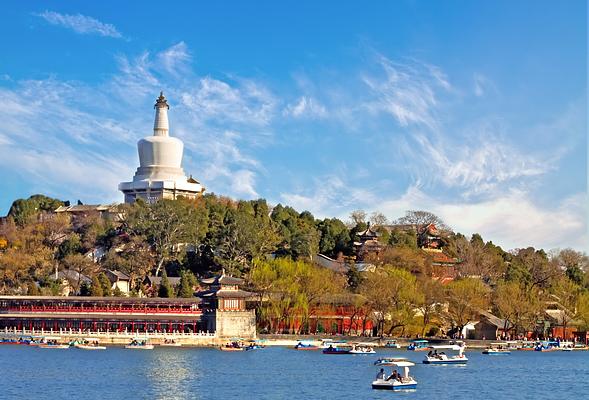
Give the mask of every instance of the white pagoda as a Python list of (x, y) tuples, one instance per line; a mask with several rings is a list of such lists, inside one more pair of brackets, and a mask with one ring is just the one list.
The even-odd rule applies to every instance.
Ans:
[(178, 197), (195, 198), (202, 194), (206, 188), (190, 176), (186, 176), (181, 166), (183, 154), (183, 142), (177, 138), (169, 137), (168, 110), (169, 106), (162, 92), (158, 98), (154, 107), (156, 111), (153, 136), (145, 137), (137, 142), (140, 165), (137, 169), (132, 181), (120, 183), (118, 187), (125, 195), (125, 203), (131, 203), (140, 198), (149, 203), (153, 203), (160, 199), (177, 199)]

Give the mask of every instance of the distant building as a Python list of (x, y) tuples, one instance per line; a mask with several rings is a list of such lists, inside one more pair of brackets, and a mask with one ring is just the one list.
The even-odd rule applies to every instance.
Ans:
[(59, 214), (63, 213), (68, 214), (74, 217), (86, 217), (96, 215), (106, 219), (118, 219), (121, 215), (118, 210), (116, 205), (87, 205), (80, 204), (76, 205), (66, 205), (60, 206), (53, 212)]
[(131, 332), (139, 334), (148, 332), (171, 333), (189, 333), (206, 332), (220, 339), (233, 337), (252, 338), (256, 336), (255, 311), (246, 307), (246, 303), (252, 294), (239, 289), (240, 280), (224, 274), (202, 281), (211, 287), (199, 293), (198, 297), (184, 298), (93, 297), (27, 296), (0, 296), (0, 329), (8, 331), (17, 331), (22, 334), (31, 335), (41, 331), (49, 332), (70, 331), (91, 334), (95, 332)]
[(127, 295), (131, 292), (130, 281), (130, 277), (126, 274), (120, 271), (116, 271), (105, 269), (104, 272), (107, 277), (110, 281), (112, 285), (110, 290), (114, 290), (118, 289), (122, 294)]
[(83, 284), (90, 285), (92, 280), (87, 276), (76, 271), (69, 269), (64, 269), (56, 272), (54, 278), (61, 286), (61, 290), (60, 294), (63, 296), (73, 296), (80, 295), (80, 289)]
[(142, 139), (137, 143), (140, 165), (136, 171), (132, 181), (119, 183), (119, 190), (123, 192), (125, 203), (133, 203), (136, 199), (141, 199), (149, 203), (154, 203), (160, 199), (176, 199), (180, 197), (195, 198), (202, 194), (205, 190), (204, 186), (190, 176), (186, 176), (181, 166), (183, 154), (183, 143), (180, 139), (169, 136), (168, 110), (169, 106), (162, 92), (154, 105), (156, 111), (153, 136), (149, 136)]
[(208, 286), (208, 290), (197, 293), (197, 296), (201, 298), (203, 303), (203, 309), (208, 310), (205, 316), (206, 322), (207, 330), (216, 332), (221, 337), (256, 337), (256, 324), (255, 311), (247, 307), (247, 301), (253, 298), (253, 293), (242, 290), (238, 287), (245, 282), (241, 279), (229, 276), (223, 270), (222, 274), (210, 278), (202, 279), (201, 283)]
[(370, 254), (375, 255), (377, 259), (379, 254), (385, 247), (378, 239), (380, 235), (380, 233), (372, 229), (369, 222), (366, 230), (357, 233), (356, 235), (358, 240), (354, 241), (354, 245), (356, 252), (356, 257), (357, 261), (363, 261), (369, 253)]

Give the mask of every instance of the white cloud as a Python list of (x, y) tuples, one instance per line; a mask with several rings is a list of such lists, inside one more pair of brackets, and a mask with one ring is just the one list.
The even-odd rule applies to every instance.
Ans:
[(372, 113), (386, 113), (392, 115), (403, 128), (412, 125), (425, 126), (431, 129), (436, 129), (438, 125), (437, 118), (435, 114), (437, 103), (437, 89), (441, 88), (446, 91), (452, 89), (444, 73), (438, 68), (434, 66), (416, 63), (412, 65), (396, 63), (381, 55), (378, 62), (385, 74), (384, 78), (377, 76), (364, 76), (363, 81), (372, 92), (373, 98), (366, 102), (365, 107)]
[(238, 170), (231, 175), (233, 191), (238, 194), (244, 196), (248, 198), (255, 198), (259, 196), (254, 187), (255, 185), (255, 172), (248, 170)]
[(475, 202), (444, 201), (426, 194), (417, 187), (413, 186), (398, 198), (379, 202), (375, 209), (368, 208), (369, 211), (379, 210), (392, 220), (403, 215), (406, 210), (419, 209), (431, 211), (439, 216), (456, 231), (465, 234), (480, 233), (485, 240), (490, 240), (506, 249), (531, 246), (547, 249), (562, 247), (572, 247), (589, 252), (586, 215), (588, 198), (586, 193), (579, 193), (564, 199), (554, 207), (541, 206), (535, 203), (532, 194), (519, 190), (509, 190), (494, 197)]
[(291, 116), (297, 118), (305, 117), (310, 118), (324, 118), (328, 115), (326, 107), (317, 100), (311, 97), (301, 96), (296, 102), (289, 104), (285, 107), (283, 111), (283, 115), (287, 116)]
[(467, 195), (494, 191), (498, 184), (503, 184), (525, 178), (540, 176), (555, 168), (556, 162), (561, 155), (560, 151), (555, 151), (549, 156), (519, 152), (514, 144), (506, 141), (499, 136), (485, 130), (481, 132), (472, 132), (469, 142), (463, 141), (458, 143), (454, 140), (435, 140), (434, 137), (416, 133), (401, 148), (407, 160), (408, 167), (419, 172), (418, 178), (422, 181), (429, 181), (434, 180), (443, 184), (448, 187), (455, 187), (464, 190)]
[(485, 76), (479, 73), (474, 73), (473, 77), (474, 85), (474, 93), (477, 97), (481, 97), (485, 95), (489, 91), (496, 92), (497, 90), (495, 86), (491, 80)]
[(220, 120), (229, 121), (233, 123), (264, 126), (268, 125), (274, 113), (275, 105), (275, 100), (272, 94), (261, 86), (246, 81), (241, 85), (235, 85), (209, 77), (200, 78), (197, 85), (192, 88), (186, 87), (181, 94), (181, 100), (183, 105), (190, 110), (194, 117), (202, 121)]
[(62, 14), (52, 11), (45, 11), (35, 15), (44, 19), (51, 24), (71, 29), (76, 32), (82, 34), (95, 34), (106, 37), (118, 38), (122, 38), (122, 34), (118, 31), (114, 25), (102, 22), (91, 17), (78, 14), (76, 15)]
[[(249, 150), (264, 145), (271, 137), (271, 131), (265, 128), (274, 116), (274, 96), (260, 82), (236, 78), (232, 82), (192, 75), (186, 45), (181, 42), (152, 55), (146, 52), (135, 58), (118, 56), (119, 71), (101, 84), (93, 85), (55, 79), (19, 81), (11, 88), (0, 88), (3, 106), (0, 110), (0, 143), (0, 166), (19, 175), (31, 189), (62, 197), (95, 202), (120, 199), (116, 184), (130, 179), (137, 165), (136, 140), (151, 134), (153, 115), (153, 103), (160, 89), (164, 90), (171, 105), (170, 116), (171, 134), (182, 138), (185, 144), (183, 167), (187, 173), (202, 181), (209, 190), (234, 196), (257, 197), (256, 181), (263, 168)], [(188, 69), (188, 74), (172, 74), (183, 69)]]
[(372, 189), (359, 187), (348, 180), (345, 173), (338, 174), (324, 175), (315, 178), (313, 184), (309, 187), (299, 191), (280, 193), (280, 200), (300, 211), (307, 210), (311, 212), (318, 218), (341, 216), (346, 216), (350, 211), (367, 205), (377, 201), (377, 197)]
[(190, 69), (189, 63), (191, 62), (191, 56), (185, 43), (182, 41), (157, 54), (157, 62), (161, 64), (164, 70), (169, 73), (176, 76), (180, 74), (186, 74)]

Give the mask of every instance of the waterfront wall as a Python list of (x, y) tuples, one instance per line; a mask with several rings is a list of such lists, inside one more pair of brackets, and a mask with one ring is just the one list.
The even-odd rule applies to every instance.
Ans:
[(237, 311), (228, 311), (216, 310), (215, 321), (215, 328), (214, 330), (219, 338), (225, 338), (238, 337), (247, 339), (256, 337), (256, 330), (255, 311), (251, 310)]
[(52, 336), (61, 338), (60, 342), (66, 343), (76, 339), (91, 338), (98, 338), (100, 343), (106, 345), (127, 345), (135, 338), (147, 338), (151, 344), (157, 345), (162, 343), (166, 340), (173, 339), (185, 346), (195, 346), (202, 347), (217, 346), (226, 343), (226, 339), (218, 337), (215, 333), (209, 332), (199, 332), (191, 333), (173, 332), (169, 333), (161, 332), (116, 332), (69, 330), (52, 330), (4, 329), (0, 331), (0, 337), (5, 338), (12, 338), (47, 337)]

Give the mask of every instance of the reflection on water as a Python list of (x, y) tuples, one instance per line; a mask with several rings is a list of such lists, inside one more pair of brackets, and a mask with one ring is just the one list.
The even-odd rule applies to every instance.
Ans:
[(147, 373), (147, 381), (153, 389), (155, 399), (184, 399), (186, 395), (191, 389), (191, 385), (198, 383), (201, 377), (201, 368), (200, 357), (187, 357), (186, 349), (167, 348), (165, 349), (156, 349), (154, 355), (146, 365)]
[[(175, 348), (157, 348), (152, 351), (136, 351), (113, 347), (97, 353), (74, 349), (59, 351), (49, 351), (26, 346), (0, 346), (0, 399), (55, 399), (74, 398), (78, 400), (103, 398), (108, 399), (302, 399), (326, 400), (336, 399), (391, 399), (391, 397), (413, 399), (461, 399), (465, 398), (490, 399), (500, 398), (546, 400), (556, 398), (587, 398), (588, 387), (585, 378), (589, 372), (589, 352), (515, 352), (508, 356), (498, 358), (486, 356), (474, 351), (468, 353), (469, 361), (467, 365), (426, 365), (421, 363), (421, 357), (410, 352), (395, 350), (380, 350), (377, 355), (364, 357), (324, 355), (317, 351), (299, 351), (283, 348), (272, 348), (251, 352), (222, 352), (215, 349)], [(372, 390), (371, 383), (378, 369), (373, 363), (378, 357), (396, 357), (404, 356), (417, 364), (411, 368), (411, 374), (418, 383), (417, 389), (395, 392)]]

